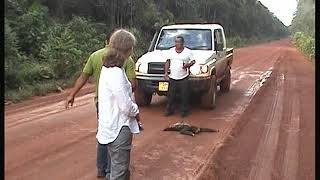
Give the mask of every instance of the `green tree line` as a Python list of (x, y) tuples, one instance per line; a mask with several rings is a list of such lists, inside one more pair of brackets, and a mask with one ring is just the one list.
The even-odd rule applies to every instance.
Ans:
[(211, 22), (220, 23), (225, 29), (229, 44), (238, 45), (244, 40), (251, 39), (255, 40), (262, 39), (279, 38), (288, 35), (288, 29), (264, 6), (256, 0), (156, 0), (40, 0), (5, 0), (5, 93), (6, 99), (15, 100), (34, 95), (42, 95), (50, 91), (69, 86), (79, 74), (84, 64), (91, 53), (100, 48), (104, 47), (105, 38), (116, 28), (127, 28), (136, 35), (138, 42), (133, 54), (134, 60), (146, 51), (156, 29), (157, 25), (173, 24), (179, 22)]
[(299, 0), (298, 3), (296, 12), (292, 22), (291, 29), (293, 37), (293, 41), (296, 46), (313, 61), (314, 61), (315, 55), (315, 0)]

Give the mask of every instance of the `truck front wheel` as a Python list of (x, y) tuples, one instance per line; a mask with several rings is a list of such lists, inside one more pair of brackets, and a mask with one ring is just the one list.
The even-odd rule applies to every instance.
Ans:
[(220, 91), (223, 92), (228, 92), (230, 90), (231, 76), (230, 67), (228, 67), (226, 71), (226, 74), (224, 78), (220, 83)]
[(201, 101), (203, 108), (210, 109), (214, 109), (216, 106), (216, 99), (217, 89), (216, 76), (214, 75), (211, 77), (210, 86), (207, 92), (202, 96)]
[(152, 99), (152, 95), (151, 93), (147, 93), (138, 87), (136, 90), (136, 92), (134, 94), (136, 102), (139, 106), (146, 106), (150, 105)]

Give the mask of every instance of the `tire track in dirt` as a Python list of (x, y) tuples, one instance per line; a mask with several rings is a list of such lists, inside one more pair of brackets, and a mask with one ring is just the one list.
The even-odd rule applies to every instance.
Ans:
[(291, 179), (289, 180), (302, 179), (314, 179), (314, 138), (314, 129), (312, 129), (314, 124), (314, 77), (311, 65), (299, 52), (290, 45), (283, 48), (283, 52), (280, 58), (278, 66), (276, 65), (270, 79), (262, 89), (258, 91), (252, 102), (242, 115), (235, 128), (231, 133), (232, 135), (211, 159), (212, 165), (211, 173), (216, 174), (209, 179), (236, 180), (249, 179), (270, 180)]
[[(22, 111), (25, 111), (30, 109), (34, 109), (38, 107), (45, 106), (49, 104), (54, 103), (65, 100), (66, 97), (68, 96), (69, 92), (72, 89), (66, 89), (66, 90), (60, 93), (51, 93), (45, 96), (37, 97), (39, 96), (29, 98), (28, 100), (25, 100), (16, 104), (13, 104), (5, 106), (5, 116), (7, 116), (9, 114), (18, 113)], [(94, 85), (92, 84), (87, 83), (78, 93), (78, 94), (76, 98), (94, 92)]]
[[(6, 119), (6, 129), (9, 129), (16, 126), (34, 121), (38, 121), (41, 120), (46, 117), (52, 115), (66, 111), (64, 101), (60, 101), (60, 102), (49, 105), (22, 113), (18, 113), (18, 114), (12, 116), (8, 116)], [(87, 105), (92, 102), (93, 94), (88, 94), (77, 98), (77, 102), (75, 103), (74, 104), (72, 108), (80, 107), (86, 105)]]
[[(40, 138), (33, 140), (28, 141), (28, 144), (19, 144), (12, 146), (7, 146), (5, 149), (5, 153), (8, 155), (13, 155), (8, 149), (13, 151), (17, 151), (21, 150), (25, 153), (19, 153), (14, 155), (15, 159), (10, 159), (6, 159), (6, 164), (8, 164), (5, 169), (8, 174), (19, 172), (21, 168), (22, 169), (31, 165), (35, 162), (39, 162), (44, 159), (48, 156), (52, 156), (69, 148), (75, 145), (88, 138), (94, 138), (96, 131), (84, 131), (79, 130), (72, 132), (73, 131), (62, 132), (58, 134), (54, 133), (44, 135)], [(59, 140), (63, 140), (63, 142), (56, 145), (55, 141)], [(19, 158), (19, 162), (14, 160)], [(68, 128), (73, 129), (77, 129), (74, 127)]]
[[(5, 139), (6, 143), (6, 147), (16, 147), (17, 145), (21, 145), (21, 142), (27, 142), (31, 144), (35, 141), (39, 141), (46, 136), (53, 134), (65, 133), (69, 132), (80, 131), (89, 127), (94, 128), (96, 127), (96, 121), (92, 114), (94, 115), (93, 102), (89, 109), (88, 106), (78, 106), (77, 108), (73, 108), (68, 111), (63, 111), (60, 113), (53, 114), (49, 116), (43, 117), (35, 121), (29, 121), (29, 123), (25, 123), (20, 125), (5, 129), (5, 133), (6, 135)], [(66, 117), (75, 116), (71, 119), (66, 121), (65, 119), (60, 117), (62, 113), (62, 116)], [(81, 118), (87, 119), (86, 121), (82, 121)], [(73, 115), (77, 112), (77, 116)], [(20, 133), (24, 131), (26, 133)]]
[(293, 96), (292, 111), (291, 120), (289, 123), (289, 127), (287, 131), (288, 135), (287, 143), (286, 144), (286, 148), (283, 166), (283, 179), (286, 180), (293, 180), (297, 179), (298, 170), (299, 162), (299, 158), (298, 154), (300, 146), (299, 141), (300, 120), (299, 113), (300, 115), (299, 108), (299, 100), (296, 94)]
[(264, 130), (262, 139), (259, 144), (255, 159), (253, 161), (253, 166), (250, 172), (248, 180), (267, 179), (271, 179), (271, 176), (273, 168), (273, 163), (274, 159), (279, 136), (280, 124), (282, 116), (282, 112), (283, 82), (278, 76), (276, 80), (278, 82), (275, 88), (276, 92), (274, 100), (269, 110), (268, 116), (265, 125), (267, 126)]

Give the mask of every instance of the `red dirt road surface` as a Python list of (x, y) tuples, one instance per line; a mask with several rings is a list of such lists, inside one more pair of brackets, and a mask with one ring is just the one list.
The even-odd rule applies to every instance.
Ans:
[[(315, 157), (314, 144), (315, 133), (314, 129), (315, 121), (315, 89), (314, 66), (291, 45), (288, 39), (238, 49), (234, 50), (234, 59), (232, 69), (232, 83), (230, 92), (225, 94), (219, 93), (217, 100), (217, 108), (212, 111), (204, 110), (194, 105), (189, 116), (185, 118), (186, 122), (202, 127), (220, 129), (219, 133), (203, 133), (194, 137), (182, 135), (175, 132), (166, 132), (162, 131), (166, 126), (181, 120), (179, 113), (169, 118), (163, 116), (166, 101), (165, 97), (154, 97), (151, 107), (141, 107), (141, 117), (145, 130), (134, 136), (131, 157), (131, 180), (171, 180), (186, 179), (253, 180), (280, 180), (284, 179), (293, 180), (315, 180)], [(92, 180), (97, 179), (95, 163), (96, 153), (96, 141), (95, 137), (97, 123), (92, 93), (84, 93), (76, 98), (74, 107), (64, 110), (64, 99), (67, 93), (63, 93), (34, 99), (5, 107), (5, 180)]]

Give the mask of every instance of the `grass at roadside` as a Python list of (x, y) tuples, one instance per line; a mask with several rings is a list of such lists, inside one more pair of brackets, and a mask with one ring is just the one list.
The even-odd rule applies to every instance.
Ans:
[(305, 33), (301, 32), (296, 32), (291, 38), (295, 46), (304, 54), (310, 59), (313, 64), (315, 63), (315, 38)]
[(51, 81), (44, 82), (37, 84), (31, 85), (27, 85), (22, 88), (13, 90), (7, 90), (5, 93), (5, 102), (8, 103), (16, 103), (29, 98), (29, 97), (36, 96), (44, 96), (52, 92), (61, 92), (63, 89), (71, 87), (74, 82), (73, 78), (72, 80), (61, 81), (63, 80), (58, 81), (50, 80)]

